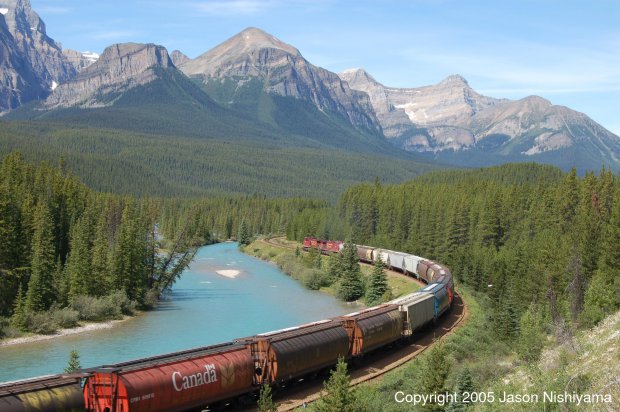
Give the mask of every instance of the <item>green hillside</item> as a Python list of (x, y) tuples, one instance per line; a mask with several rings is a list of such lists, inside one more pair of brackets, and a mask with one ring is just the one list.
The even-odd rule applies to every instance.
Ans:
[(55, 164), (61, 156), (69, 169), (95, 190), (156, 196), (191, 196), (211, 194), (263, 194), (274, 196), (312, 197), (333, 200), (351, 184), (372, 180), (377, 177), (386, 182), (400, 182), (432, 169), (432, 165), (412, 160), (367, 153), (356, 153), (320, 147), (298, 147), (282, 145), (278, 141), (271, 143), (261, 140), (188, 137), (150, 134), (39, 121), (25, 122), (0, 122), (0, 154), (4, 155), (13, 151), (19, 151), (30, 161), (47, 160)]
[(314, 142), (325, 146), (341, 148), (353, 151), (367, 152), (371, 151), (403, 157), (402, 151), (393, 147), (377, 132), (365, 131), (355, 128), (345, 119), (338, 115), (318, 110), (316, 106), (304, 100), (272, 94), (265, 92), (263, 82), (257, 78), (248, 79), (212, 79), (205, 84), (201, 79), (195, 79), (198, 86), (203, 88), (209, 96), (222, 105), (243, 116), (247, 116), (264, 125), (269, 125), (288, 135), (301, 136)]

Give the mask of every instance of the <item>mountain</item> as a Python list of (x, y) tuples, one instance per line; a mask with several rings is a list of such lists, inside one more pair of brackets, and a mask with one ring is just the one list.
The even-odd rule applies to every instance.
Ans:
[(124, 43), (107, 47), (96, 62), (84, 69), (73, 79), (56, 87), (46, 99), (17, 109), (4, 116), (11, 120), (39, 120), (93, 127), (113, 128), (142, 133), (155, 133), (160, 135), (239, 139), (250, 138), (255, 140), (276, 139), (274, 131), (219, 105), (174, 66), (168, 53), (164, 47), (152, 44)]
[(540, 161), (566, 168), (574, 166), (581, 170), (596, 169), (606, 165), (616, 170), (620, 168), (620, 138), (608, 131), (585, 115), (562, 106), (557, 106), (538, 96), (530, 96), (519, 100), (497, 99), (481, 95), (471, 88), (463, 77), (456, 75), (450, 76), (436, 85), (414, 88), (392, 88), (384, 86), (362, 69), (350, 69), (339, 74), (353, 89), (368, 93), (385, 135), (395, 145), (411, 152), (419, 152), (438, 160), (468, 166), (497, 164), (509, 161)]
[(179, 50), (175, 50), (170, 53), (170, 56), (174, 65), (178, 67), (180, 65), (189, 61), (191, 59)]
[[(0, 112), (10, 110), (20, 106), (22, 103), (45, 96), (47, 92), (40, 83), (39, 78), (31, 66), (28, 60), (20, 53), (8, 28), (2, 14), (0, 14)], [(1, 12), (7, 9), (0, 9)]]
[(98, 60), (99, 56), (98, 54), (90, 51), (81, 52), (70, 49), (62, 49), (63, 54), (67, 60), (75, 69), (78, 73), (80, 72), (94, 63)]
[(66, 59), (62, 53), (61, 46), (47, 35), (45, 23), (40, 18), (37, 13), (32, 10), (29, 0), (0, 0), (0, 9), (6, 10), (4, 17), (9, 31), (13, 37), (18, 50), (30, 63), (35, 72), (39, 76), (43, 86), (51, 90), (54, 83), (58, 84), (66, 81), (75, 76), (76, 72), (74, 68)]
[[(248, 28), (195, 59), (183, 63), (178, 67), (187, 75), (205, 84), (207, 90), (219, 101), (249, 112), (269, 110), (266, 104), (278, 104), (278, 99), (266, 99), (263, 95), (291, 98), (286, 100), (289, 113), (295, 105), (295, 100), (306, 105), (299, 105), (299, 111), (307, 111), (309, 104), (315, 111), (312, 116), (336, 116), (366, 133), (379, 134), (381, 129), (367, 95), (353, 90), (334, 73), (310, 64), (297, 49), (256, 28)], [(264, 113), (263, 120), (277, 123), (273, 116)], [(252, 98), (258, 103), (248, 104), (248, 98)]]
[(43, 107), (47, 109), (62, 107), (75, 107), (88, 108), (108, 106), (113, 105), (115, 99), (131, 89), (149, 83), (158, 77), (157, 69), (165, 70), (174, 66), (165, 48), (152, 44), (127, 43), (114, 45), (107, 48), (96, 62), (82, 70), (74, 79), (57, 87), (53, 92), (43, 103)]

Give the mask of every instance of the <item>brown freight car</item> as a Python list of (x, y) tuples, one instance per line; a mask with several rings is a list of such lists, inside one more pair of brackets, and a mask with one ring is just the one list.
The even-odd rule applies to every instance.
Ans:
[(249, 344), (255, 361), (255, 384), (260, 385), (267, 383), (281, 383), (336, 364), (339, 357), (348, 357), (349, 339), (347, 332), (340, 323), (332, 320), (324, 320), (301, 326), (266, 333), (238, 340)]
[(207, 405), (252, 391), (253, 385), (254, 362), (247, 346), (240, 344), (227, 343), (218, 345), (147, 359), (96, 369), (88, 380), (85, 389), (84, 396), (88, 410), (98, 412), (168, 412), (181, 411)]
[(0, 386), (0, 411), (5, 412), (27, 412), (31, 411), (46, 412), (55, 412), (59, 411), (70, 412), (84, 411), (84, 400), (80, 383), (80, 378), (77, 374), (72, 376), (66, 376), (58, 375), (41, 377), (25, 380), (5, 383)]
[(399, 311), (398, 305), (387, 304), (371, 308), (343, 316), (339, 318), (347, 331), (352, 345), (350, 351), (351, 356), (360, 356), (380, 347), (386, 345), (399, 339), (403, 336), (403, 313)]

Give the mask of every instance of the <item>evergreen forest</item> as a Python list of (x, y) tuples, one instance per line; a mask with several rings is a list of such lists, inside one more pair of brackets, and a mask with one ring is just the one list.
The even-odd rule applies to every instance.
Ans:
[[(79, 321), (117, 318), (154, 305), (190, 262), (198, 246), (232, 238), (246, 244), (259, 235), (286, 234), (290, 240), (300, 241), (306, 236), (340, 240), (413, 253), (448, 265), (472, 315), (462, 333), (387, 380), (382, 390), (357, 393), (366, 406), (389, 401), (372, 399), (414, 378), (427, 383), (428, 389), (485, 388), (510, 368), (489, 366), (514, 355), (522, 364), (535, 365), (548, 341), (565, 344), (581, 329), (592, 327), (620, 308), (620, 179), (607, 169), (579, 176), (575, 170), (565, 173), (553, 167), (529, 163), (479, 169), (435, 171), (401, 184), (387, 184), (378, 179), (349, 187), (334, 204), (326, 200), (249, 194), (154, 198), (98, 192), (84, 185), (61, 158), (55, 167), (44, 161), (34, 165), (17, 152), (3, 158), (0, 170), (0, 330), (8, 337), (19, 331), (49, 333), (58, 328), (75, 326)], [(377, 265), (361, 285), (354, 250), (347, 247), (341, 257), (323, 261), (320, 254), (304, 257), (295, 253), (310, 274), (303, 282), (315, 290), (338, 279), (336, 294), (346, 301), (364, 298), (369, 305), (385, 301), (390, 295), (381, 263)]]

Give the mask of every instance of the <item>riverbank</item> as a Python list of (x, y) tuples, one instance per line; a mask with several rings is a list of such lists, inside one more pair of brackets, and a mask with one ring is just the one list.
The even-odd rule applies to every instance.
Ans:
[(98, 322), (86, 323), (74, 328), (61, 329), (52, 334), (30, 334), (18, 337), (5, 339), (0, 340), (0, 347), (4, 347), (9, 346), (25, 344), (42, 341), (68, 336), (88, 332), (112, 328), (125, 321), (133, 318), (138, 315), (134, 315), (132, 316), (126, 316), (120, 319)]
[[(328, 286), (321, 284), (321, 276), (316, 274), (317, 270), (325, 272), (329, 264), (330, 256), (322, 256), (322, 269), (310, 268), (307, 261), (309, 256), (303, 253), (302, 247), (299, 243), (281, 238), (276, 238), (268, 243), (265, 239), (260, 239), (241, 249), (246, 254), (275, 264), (284, 272), (311, 290), (317, 290), (337, 297), (337, 287), (336, 282)], [(391, 291), (391, 298), (397, 298), (417, 291), (427, 285), (413, 278), (391, 270), (386, 270), (389, 290)], [(364, 281), (372, 271), (372, 265), (360, 264)], [(296, 256), (296, 247), (300, 252), (300, 257)], [(364, 304), (358, 300), (357, 304)]]

